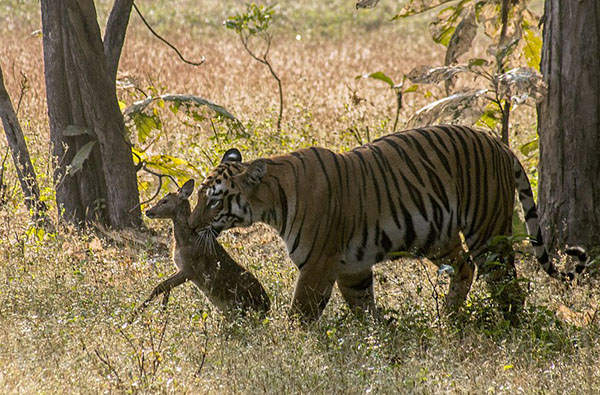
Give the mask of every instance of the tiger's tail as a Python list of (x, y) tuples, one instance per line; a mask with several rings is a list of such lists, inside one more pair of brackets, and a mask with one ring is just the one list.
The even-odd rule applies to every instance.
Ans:
[(563, 281), (570, 281), (574, 279), (576, 274), (582, 273), (588, 265), (589, 257), (585, 250), (580, 247), (570, 247), (564, 251), (569, 255), (575, 256), (578, 260), (574, 269), (568, 272), (558, 271), (549, 257), (548, 253), (544, 244), (541, 229), (539, 225), (537, 210), (529, 180), (519, 160), (513, 155), (515, 179), (516, 187), (525, 216), (526, 226), (528, 233), (532, 236), (531, 241), (537, 261), (547, 274)]

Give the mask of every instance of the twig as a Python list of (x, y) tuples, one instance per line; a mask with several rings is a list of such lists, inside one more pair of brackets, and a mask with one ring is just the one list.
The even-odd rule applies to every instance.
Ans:
[(28, 84), (28, 79), (26, 75), (21, 71), (20, 72), (20, 73), (22, 77), (21, 82), (20, 93), (19, 98), (17, 103), (17, 107), (15, 112), (18, 118), (18, 116), (19, 112), (23, 98), (25, 94), (29, 87)]
[(121, 328), (117, 328), (118, 333), (123, 337), (132, 350), (135, 357), (139, 372), (140, 378), (142, 380), (146, 383), (145, 373), (144, 366), (144, 358), (143, 351), (141, 353), (138, 350), (138, 349), (129, 337), (124, 332)]
[(0, 205), (4, 205), (5, 204), (7, 199), (6, 198), (7, 189), (8, 189), (4, 181), (5, 165), (7, 158), (9, 150), (7, 146), (6, 150), (2, 163), (0, 173)]
[[(511, 102), (510, 98), (508, 96), (505, 100), (504, 108), (499, 101), (498, 105), (502, 114), (502, 123), (501, 140), (509, 147), (509, 126)], [(510, 4), (510, 0), (502, 0), (501, 9), (501, 21), (502, 25), (499, 40), (499, 48), (503, 45), (506, 38), (508, 23), (508, 16)], [(502, 59), (497, 58), (498, 65), (498, 74), (503, 74), (505, 70)], [(495, 87), (496, 92), (498, 89), (498, 82), (496, 81)]]
[(399, 113), (402, 108), (402, 92), (401, 88), (396, 88), (395, 91), (396, 89), (397, 102), (395, 119), (393, 127), (393, 133), (396, 132), (398, 122), (399, 118)]
[(277, 130), (280, 131), (281, 129), (281, 124), (283, 109), (283, 98), (282, 85), (280, 77), (276, 74), (269, 60), (268, 61), (268, 56), (270, 49), (272, 38), (269, 34), (264, 34), (264, 39), (267, 45), (265, 50), (263, 53), (262, 58), (257, 57), (252, 50), (248, 47), (249, 37), (251, 36), (246, 36), (242, 33), (240, 33), (240, 38), (244, 48), (251, 57), (257, 61), (267, 66), (271, 74), (276, 81), (278, 86), (279, 100), (279, 109), (277, 126)]
[(135, 2), (133, 2), (133, 6), (137, 14), (138, 14), (142, 21), (152, 34), (168, 46), (175, 51), (181, 60), (185, 63), (195, 66), (199, 66), (203, 64), (206, 60), (203, 55), (200, 62), (193, 62), (185, 59), (178, 49), (173, 45), (157, 33), (150, 25), (146, 20), (140, 11)]
[(121, 380), (116, 369), (115, 369), (110, 360), (110, 358), (106, 352), (104, 357), (103, 357), (98, 349), (94, 349), (94, 352), (97, 357), (108, 369), (115, 377), (117, 382), (117, 386), (120, 386), (121, 382)]
[(130, 210), (131, 211), (135, 210), (145, 204), (149, 203), (155, 199), (161, 191), (162, 185), (162, 179), (167, 176), (178, 188), (180, 187), (176, 179), (172, 176), (168, 174), (164, 174), (153, 171), (148, 168), (146, 162), (142, 160), (140, 156), (134, 152), (132, 153), (138, 158), (138, 164), (135, 165), (136, 171), (143, 170), (152, 175), (157, 176), (159, 184), (157, 190), (152, 197), (144, 201), (139, 203)]
[(435, 302), (436, 314), (438, 322), (438, 323), (441, 322), (441, 316), (439, 306), (439, 295), (437, 291), (437, 285), (435, 285), (431, 279), (431, 278), (427, 269), (421, 259), (418, 259), (419, 262), (426, 275), (426, 277), (432, 289), (432, 295)]
[(208, 341), (209, 337), (208, 330), (206, 324), (206, 322), (203, 322), (203, 332), (205, 337), (203, 349), (202, 353), (202, 357), (199, 368), (197, 370), (195, 374), (196, 377), (200, 377), (202, 372), (203, 366), (204, 368), (207, 353)]

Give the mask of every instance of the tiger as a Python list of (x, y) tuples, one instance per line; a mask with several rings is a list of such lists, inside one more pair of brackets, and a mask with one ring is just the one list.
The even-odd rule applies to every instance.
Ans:
[[(485, 265), (490, 250), (488, 241), (495, 237), (511, 235), (515, 188), (524, 211), (526, 226), (539, 265), (551, 277), (565, 281), (571, 280), (575, 273), (558, 271), (546, 253), (530, 182), (522, 165), (510, 149), (491, 134), (465, 126), (439, 125), (402, 131), (387, 135), (343, 153), (337, 153), (325, 148), (312, 147), (281, 155), (244, 162), (239, 150), (232, 148), (225, 153), (220, 164), (205, 178), (198, 191), (198, 202), (189, 219), (189, 224), (200, 235), (209, 233), (215, 235), (234, 227), (246, 227), (256, 222), (266, 223), (276, 230), (284, 241), (291, 259), (299, 270), (290, 312), (307, 321), (318, 320), (329, 300), (335, 283), (352, 311), (377, 314), (374, 294), (373, 265), (407, 252), (418, 258), (427, 258), (439, 267), (449, 264), (454, 270), (445, 299), (447, 311), (454, 312), (463, 304), (472, 284), (475, 268), (485, 277), (493, 297), (506, 314), (516, 314), (523, 306), (524, 294), (518, 284), (511, 245), (504, 252), (503, 265)], [(580, 273), (582, 264), (575, 269)]]

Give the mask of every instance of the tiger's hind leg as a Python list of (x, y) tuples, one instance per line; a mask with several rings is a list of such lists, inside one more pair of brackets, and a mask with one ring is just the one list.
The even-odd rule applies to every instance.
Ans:
[[(505, 318), (514, 324), (518, 324), (518, 317), (523, 308), (525, 300), (525, 293), (518, 282), (514, 260), (514, 252), (511, 245), (507, 242), (501, 242), (491, 250), (489, 248), (481, 249), (479, 253), (474, 254), (479, 273), (487, 283), (487, 287), (493, 299), (499, 307)], [(489, 255), (485, 252), (493, 253), (495, 259), (489, 259)]]
[(337, 260), (326, 259), (318, 262), (307, 262), (302, 268), (296, 284), (290, 312), (292, 316), (297, 315), (303, 322), (309, 322), (317, 320), (326, 306), (330, 298), (333, 286), (336, 280), (336, 268)]
[[(474, 273), (474, 265), (472, 261), (469, 257), (465, 257), (461, 248), (452, 261), (455, 272), (451, 277), (449, 289), (446, 299), (446, 310), (449, 315), (455, 314), (463, 305), (465, 301), (472, 284)], [(445, 261), (435, 261), (436, 265), (441, 266)]]
[(337, 280), (338, 288), (342, 296), (354, 314), (362, 314), (367, 313), (377, 317), (378, 311), (375, 302), (374, 294), (373, 273), (371, 268), (358, 273), (348, 274), (340, 274)]

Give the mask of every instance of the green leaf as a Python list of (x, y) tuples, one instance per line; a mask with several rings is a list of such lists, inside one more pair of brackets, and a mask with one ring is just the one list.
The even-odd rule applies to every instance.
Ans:
[(408, 89), (403, 90), (403, 93), (407, 93), (416, 92), (418, 90), (419, 86), (415, 84), (407, 88)]
[(382, 72), (380, 70), (379, 72), (375, 72), (370, 74), (364, 74), (360, 76), (357, 76), (356, 79), (365, 78), (370, 78), (374, 79), (379, 80), (386, 83), (391, 87), (394, 87), (394, 83), (392, 79)]
[(487, 66), (489, 63), (486, 59), (480, 58), (473, 58), (468, 60), (468, 65), (470, 67)]
[(533, 68), (539, 72), (540, 71), (541, 55), (542, 43), (542, 39), (538, 33), (532, 29), (528, 27), (524, 27), (523, 34), (525, 45), (523, 49), (523, 53), (526, 59), (527, 63), (529, 67)]
[(447, 47), (449, 44), (450, 40), (454, 33), (456, 28), (454, 26), (450, 26), (440, 31), (440, 33), (435, 35), (432, 37), (435, 42), (443, 45)]
[(138, 138), (140, 143), (144, 143), (150, 135), (153, 129), (160, 130), (160, 121), (158, 117), (154, 116), (149, 116), (141, 112), (133, 113), (133, 120), (138, 134)]
[(70, 165), (69, 170), (70, 175), (74, 174), (80, 170), (85, 162), (89, 156), (93, 148), (97, 141), (90, 141), (80, 148), (73, 158)]
[(519, 148), (522, 154), (526, 156), (530, 156), (530, 154), (538, 149), (539, 145), (539, 140), (540, 139), (536, 138), (535, 139), (523, 145)]

